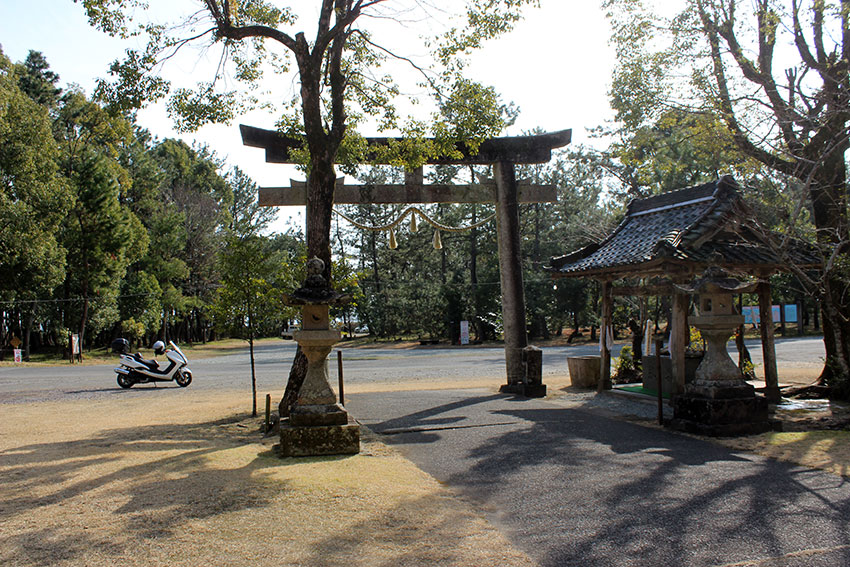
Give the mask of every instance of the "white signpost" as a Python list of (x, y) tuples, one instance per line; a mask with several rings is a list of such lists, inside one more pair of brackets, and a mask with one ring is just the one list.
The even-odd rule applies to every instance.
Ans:
[(469, 322), (466, 320), (461, 320), (460, 323), (460, 343), (463, 345), (469, 345)]

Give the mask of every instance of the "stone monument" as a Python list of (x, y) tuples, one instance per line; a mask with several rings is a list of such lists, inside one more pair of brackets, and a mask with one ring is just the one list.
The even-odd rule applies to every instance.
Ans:
[(288, 420), (282, 420), (280, 428), (280, 452), (282, 457), (351, 454), (359, 453), (360, 428), (338, 402), (328, 380), (327, 356), (340, 338), (340, 332), (330, 329), (329, 306), (348, 302), (350, 298), (333, 290), (323, 276), (324, 262), (315, 257), (307, 262), (307, 276), (304, 285), (286, 298), (287, 304), (302, 306), (302, 329), (294, 334), (294, 338), (304, 353), (308, 361), (306, 376)]
[(718, 268), (709, 268), (702, 277), (689, 286), (676, 286), (679, 290), (699, 296), (699, 316), (690, 318), (690, 322), (700, 331), (707, 343), (706, 353), (696, 372), (694, 381), (686, 385), (684, 393), (673, 397), (674, 416), (670, 426), (675, 428), (701, 434), (716, 436), (729, 436), (760, 433), (772, 429), (768, 417), (768, 399), (755, 393), (754, 387), (746, 382), (743, 375), (728, 354), (726, 343), (745, 318), (736, 311), (733, 300), (733, 294), (752, 291), (756, 284), (746, 284), (730, 277)]

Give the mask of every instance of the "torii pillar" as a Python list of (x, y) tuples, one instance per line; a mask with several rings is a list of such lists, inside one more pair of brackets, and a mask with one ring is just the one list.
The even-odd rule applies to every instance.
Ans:
[[(520, 202), (555, 202), (557, 189), (551, 185), (528, 185), (517, 182), (514, 164), (546, 163), (550, 160), (552, 149), (564, 146), (571, 141), (571, 129), (546, 134), (488, 139), (481, 143), (476, 154), (460, 143), (457, 147), (462, 157), (439, 156), (427, 162), (431, 164), (494, 165), (495, 182), (470, 185), (424, 185), (421, 169), (406, 173), (406, 185), (345, 185), (339, 179), (334, 196), (335, 204), (356, 204), (477, 203), (496, 202), (496, 211), (507, 383), (500, 390), (530, 396), (545, 396), (546, 387), (531, 375), (540, 373), (540, 350), (528, 345), (521, 253), (518, 206)], [(267, 163), (293, 163), (289, 151), (302, 148), (302, 141), (284, 136), (278, 132), (240, 125), (244, 145), (265, 149)], [(260, 188), (259, 205), (266, 206), (305, 205), (307, 199), (305, 183), (293, 181), (291, 187)], [(387, 138), (366, 138), (369, 147), (385, 146), (393, 141)]]
[(509, 162), (498, 162), (493, 165), (496, 184), (496, 218), (504, 335), (507, 383), (501, 387), (502, 392), (525, 393), (526, 373), (522, 356), (523, 350), (528, 346), (526, 322), (526, 311), (522, 270), (517, 185), (514, 164)]

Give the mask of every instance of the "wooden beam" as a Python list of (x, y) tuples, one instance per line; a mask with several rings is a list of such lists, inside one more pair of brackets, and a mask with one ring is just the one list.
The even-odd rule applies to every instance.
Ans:
[[(496, 184), (456, 185), (428, 185), (424, 184), (404, 185), (345, 185), (339, 182), (335, 191), (334, 202), (338, 204), (364, 204), (465, 203), (496, 203)], [(292, 180), (292, 187), (265, 187), (259, 189), (259, 206), (297, 206), (306, 204), (307, 192), (306, 183)], [(517, 201), (521, 203), (557, 202), (557, 193), (554, 185), (519, 185), (518, 190)]]
[(673, 291), (672, 284), (669, 283), (665, 284), (656, 284), (644, 286), (616, 286), (612, 288), (612, 293), (614, 297), (625, 296), (643, 297), (652, 296), (661, 296), (672, 295)]
[[(571, 142), (571, 129), (538, 135), (494, 138), (483, 141), (475, 154), (463, 143), (455, 145), (462, 157), (437, 156), (429, 159), (426, 163), (433, 164), (485, 165), (503, 161), (520, 164), (543, 163), (550, 161), (552, 149), (563, 147)], [(296, 163), (290, 153), (294, 150), (301, 150), (304, 145), (303, 139), (286, 136), (275, 130), (268, 130), (240, 124), (240, 130), (244, 145), (265, 149), (267, 163)], [(365, 139), (370, 148), (385, 146), (404, 140), (401, 138), (374, 137)], [(386, 160), (378, 161), (375, 152), (368, 152), (363, 163), (387, 163)]]

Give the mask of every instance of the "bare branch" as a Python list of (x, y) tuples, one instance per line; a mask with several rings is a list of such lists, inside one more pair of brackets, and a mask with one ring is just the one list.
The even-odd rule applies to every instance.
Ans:
[[(717, 83), (721, 112), (734, 141), (745, 154), (775, 169), (789, 174), (793, 174), (794, 167), (793, 163), (783, 160), (777, 156), (767, 152), (753, 143), (744, 132), (736, 117), (732, 104), (721, 54), (719, 41), (721, 36), (720, 31), (717, 26), (704, 9), (703, 2), (699, 2), (699, 11), (709, 40), (713, 70)], [(730, 17), (734, 12), (734, 2), (730, 2)]]
[(818, 69), (819, 63), (812, 54), (807, 43), (800, 24), (798, 0), (792, 0), (792, 8), (793, 30), (794, 41), (801, 58), (808, 67)]
[(363, 40), (364, 42), (385, 53), (394, 59), (408, 63), (411, 67), (423, 76), (423, 77), (439, 96), (442, 92), (440, 87), (429, 74), (429, 70), (417, 64), (411, 59), (397, 54), (383, 46), (373, 42), (364, 34), (359, 30), (354, 30)]

